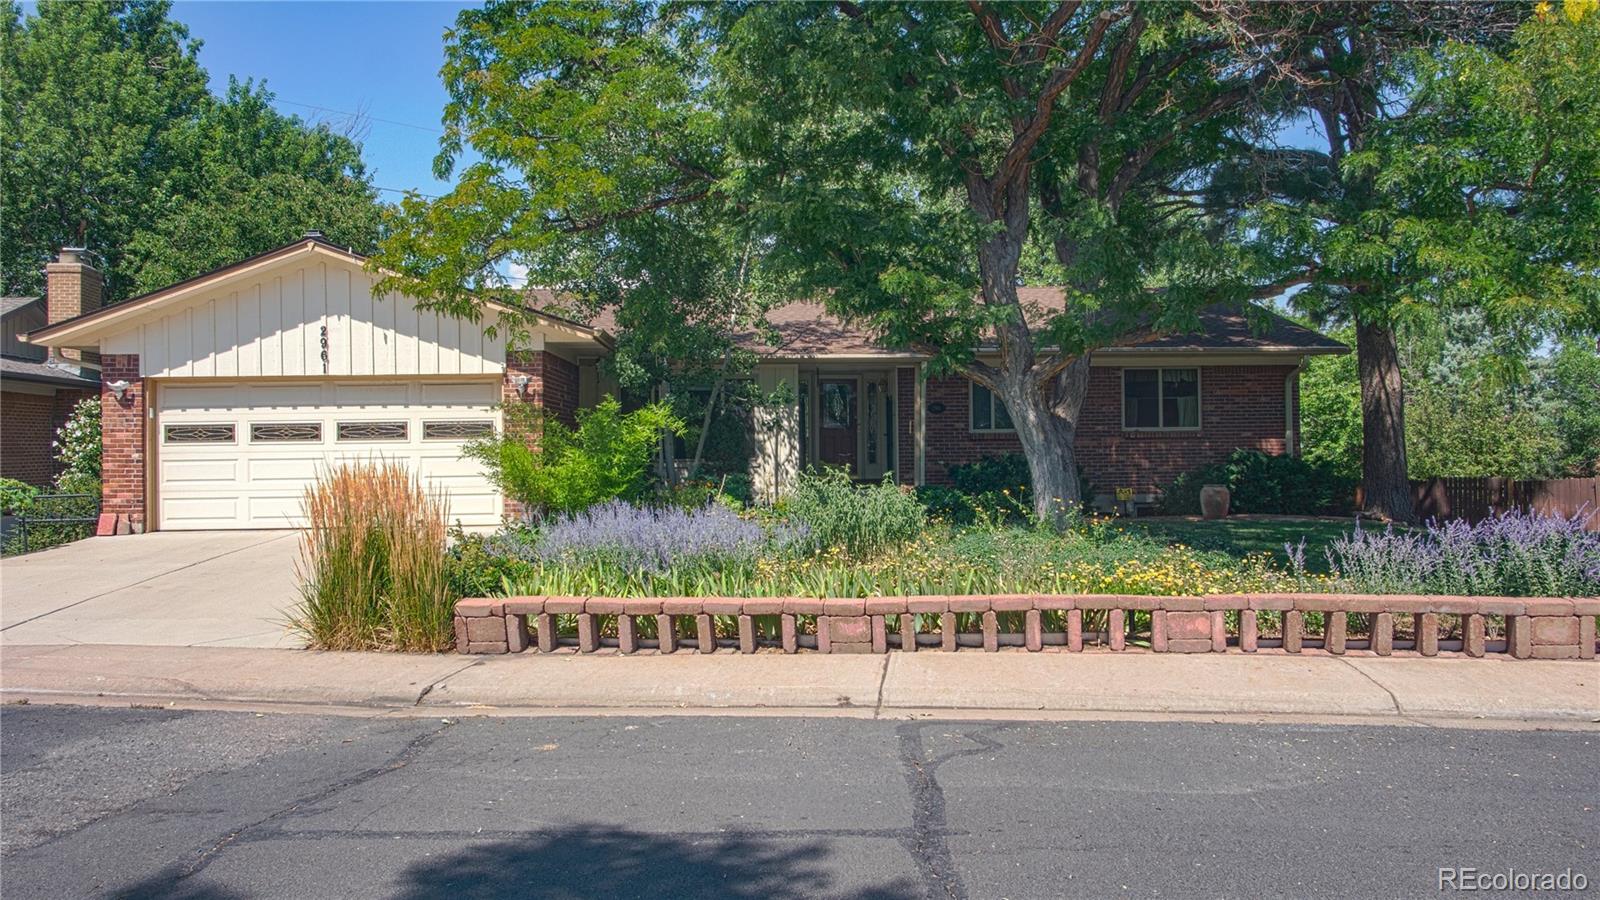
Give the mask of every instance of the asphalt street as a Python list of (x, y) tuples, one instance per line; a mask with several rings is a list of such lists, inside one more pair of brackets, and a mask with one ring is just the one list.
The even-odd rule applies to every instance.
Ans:
[(832, 718), (379, 718), (10, 705), (0, 711), (0, 785), (3, 819), (0, 889), (8, 899), (97, 896), (203, 898), (286, 897), (715, 897), (1020, 898), (1072, 896), (1436, 896), (1440, 866), (1587, 873), (1591, 891), (1600, 889), (1600, 734), (1393, 727), (1164, 723), (897, 721)]

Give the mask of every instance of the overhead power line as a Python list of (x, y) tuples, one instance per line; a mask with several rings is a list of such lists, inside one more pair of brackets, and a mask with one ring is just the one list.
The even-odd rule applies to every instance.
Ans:
[(275, 102), (287, 104), (328, 113), (338, 114), (353, 119), (363, 119), (438, 134), (444, 134), (444, 129), (379, 117), (366, 114), (347, 111), (324, 106), (279, 98), (275, 98)]

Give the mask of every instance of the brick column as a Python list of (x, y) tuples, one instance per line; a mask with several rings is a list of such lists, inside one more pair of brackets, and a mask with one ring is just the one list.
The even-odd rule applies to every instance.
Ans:
[[(508, 353), (502, 380), (502, 404), (509, 408), (514, 405), (536, 407), (549, 416), (569, 426), (575, 425), (578, 400), (578, 369), (576, 365), (550, 352), (542, 351)], [(508, 497), (503, 499), (503, 515), (509, 519), (521, 519), (523, 512), (521, 504)], [(530, 437), (530, 446), (537, 446), (537, 434)], [(518, 382), (524, 375), (527, 380), (519, 389)]]
[[(146, 385), (140, 374), (139, 356), (135, 354), (112, 354), (101, 357), (102, 375), (101, 403), (102, 409), (102, 511), (97, 535), (141, 533), (146, 525), (145, 494), (145, 471)], [(121, 381), (129, 384), (120, 400), (111, 390), (110, 384)]]

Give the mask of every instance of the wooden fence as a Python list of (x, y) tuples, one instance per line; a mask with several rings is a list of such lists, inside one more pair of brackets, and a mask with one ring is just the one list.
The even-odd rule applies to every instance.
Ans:
[(1413, 502), (1418, 516), (1423, 519), (1463, 519), (1476, 522), (1494, 513), (1515, 509), (1569, 517), (1583, 513), (1588, 513), (1587, 530), (1600, 531), (1600, 478), (1574, 478), (1543, 480), (1518, 480), (1500, 477), (1446, 477), (1411, 482)]

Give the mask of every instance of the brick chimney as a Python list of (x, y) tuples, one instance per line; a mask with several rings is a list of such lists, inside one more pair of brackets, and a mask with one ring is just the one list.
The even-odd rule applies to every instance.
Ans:
[[(46, 292), (47, 324), (55, 324), (102, 308), (104, 276), (87, 262), (84, 248), (65, 247), (61, 249), (56, 260), (46, 265)], [(57, 353), (62, 358), (75, 361), (98, 363), (98, 353), (61, 348)]]

